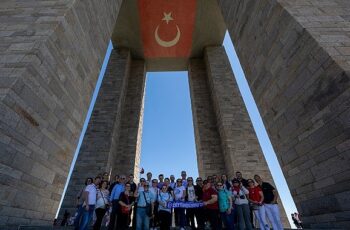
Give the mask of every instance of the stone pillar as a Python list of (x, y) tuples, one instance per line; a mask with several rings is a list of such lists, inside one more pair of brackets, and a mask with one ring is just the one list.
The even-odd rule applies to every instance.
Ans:
[(131, 65), (130, 74), (125, 101), (123, 107), (123, 111), (121, 119), (120, 132), (116, 157), (114, 162), (113, 174), (134, 174), (135, 182), (138, 178), (141, 148), (143, 117), (144, 100), (145, 82), (145, 62), (133, 60)]
[(295, 202), (302, 216), (306, 228), (348, 228), (350, 224), (350, 199), (350, 170), (349, 157), (350, 143), (349, 124), (350, 110), (349, 106), (350, 96), (350, 41), (349, 26), (350, 8), (348, 1), (333, 1), (327, 5), (322, 1), (290, 1), (286, 0), (268, 1), (249, 0), (243, 1), (218, 0), (222, 13), (253, 94)]
[(97, 79), (118, 14), (121, 0), (91, 1), (80, 0), (19, 2), (14, 0), (7, 0), (0, 3), (1, 19), (0, 46), (0, 225), (10, 225), (29, 224), (36, 225), (41, 224), (50, 225), (54, 218), (59, 204), (74, 153)]
[(99, 174), (106, 172), (110, 173), (113, 167), (113, 163), (116, 159), (117, 147), (120, 131), (122, 111), (127, 90), (131, 64), (131, 58), (129, 50), (112, 50), (112, 51), (100, 89), (88, 125), (70, 180), (60, 212), (62, 215), (65, 210), (74, 213), (76, 197), (83, 187), (85, 179), (89, 176), (93, 178)]
[(235, 175), (235, 171), (241, 171), (245, 178), (253, 178), (254, 174), (258, 174), (267, 181), (272, 181), (272, 177), (261, 149), (247, 111), (240, 93), (230, 64), (224, 48), (222, 47), (207, 47), (205, 50), (205, 60), (208, 77), (208, 83), (212, 99), (216, 118), (216, 122), (220, 135), (225, 165), (226, 173), (231, 176)]
[(199, 175), (204, 178), (210, 175), (220, 175), (226, 172), (224, 158), (222, 152), (220, 135), (217, 126), (216, 116), (215, 113), (208, 84), (208, 78), (205, 64), (203, 59), (192, 59), (190, 62), (188, 74), (189, 80), (190, 91), (195, 137), (197, 158), (198, 164)]
[[(235, 171), (239, 171), (243, 173), (244, 178), (252, 178), (256, 174), (260, 175), (265, 181), (275, 184), (263, 154), (251, 121), (239, 89), (224, 47), (207, 47), (205, 50), (205, 60), (208, 77), (208, 83), (210, 90), (217, 122), (218, 129), (220, 134), (222, 149), (226, 170), (226, 174), (230, 176), (234, 175)], [(280, 199), (279, 204), (281, 212), (281, 216), (284, 227), (290, 227), (288, 220)]]
[[(190, 61), (189, 72), (189, 77), (196, 144), (199, 173), (204, 176), (226, 173), (230, 179), (234, 176), (236, 171), (240, 171), (245, 178), (253, 178), (254, 174), (259, 174), (264, 180), (274, 184), (272, 177), (261, 149), (251, 122), (239, 90), (226, 53), (223, 47), (206, 47), (204, 54), (204, 60), (198, 59), (194, 59)], [(282, 213), (282, 220), (286, 228), (290, 225), (280, 201), (280, 206)]]

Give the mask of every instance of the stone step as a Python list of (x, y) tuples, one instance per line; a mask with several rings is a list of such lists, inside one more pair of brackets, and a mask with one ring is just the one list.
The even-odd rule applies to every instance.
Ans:
[[(9, 226), (5, 227), (6, 226), (0, 226), (0, 229), (3, 230), (74, 230), (74, 227), (72, 226), (11, 226), (13, 227)], [(107, 227), (101, 227), (101, 230), (107, 230)], [(180, 228), (177, 228), (173, 227), (172, 230), (177, 230)], [(186, 228), (187, 230), (191, 230), (191, 228)], [(292, 230), (290, 229), (284, 229), (287, 230)], [(89, 228), (92, 229), (92, 228), (93, 227)], [(206, 229), (209, 230), (211, 229)]]

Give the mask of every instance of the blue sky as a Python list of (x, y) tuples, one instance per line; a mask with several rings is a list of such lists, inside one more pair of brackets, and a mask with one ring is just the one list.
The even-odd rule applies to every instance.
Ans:
[[(198, 177), (198, 172), (194, 136), (189, 88), (187, 72), (161, 72), (155, 73), (151, 72), (147, 73), (145, 106), (144, 119), (141, 162), (141, 166), (147, 171), (151, 171), (155, 177), (162, 172), (167, 177), (172, 174), (179, 178), (181, 170), (186, 170), (189, 176)], [(226, 50), (238, 84), (259, 141), (280, 195), (283, 204), (286, 210), (288, 218), (290, 218), (290, 213), (297, 211), (275, 154), (260, 116), (237, 56), (230, 38), (226, 34), (223, 46)], [(79, 150), (102, 80), (112, 47), (110, 42), (107, 52), (93, 96), (75, 154), (71, 168), (72, 172)]]

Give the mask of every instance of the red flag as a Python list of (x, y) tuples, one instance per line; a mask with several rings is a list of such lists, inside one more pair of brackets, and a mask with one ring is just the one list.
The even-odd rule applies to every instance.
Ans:
[(191, 52), (192, 44), (192, 40), (195, 22), (196, 4), (196, 0), (138, 0), (138, 5), (140, 17), (140, 21), (144, 55), (146, 58), (169, 57), (189, 57)]

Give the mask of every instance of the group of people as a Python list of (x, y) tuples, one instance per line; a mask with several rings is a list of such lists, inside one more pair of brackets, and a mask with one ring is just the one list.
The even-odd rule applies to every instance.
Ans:
[(172, 175), (167, 179), (161, 173), (156, 180), (149, 171), (144, 178), (140, 178), (138, 185), (134, 181), (134, 176), (116, 175), (113, 182), (108, 181), (109, 174), (105, 173), (101, 176), (97, 176), (94, 180), (90, 178), (86, 178), (85, 185), (77, 197), (78, 207), (74, 221), (75, 229), (83, 230), (88, 229), (95, 212), (93, 229), (100, 229), (103, 220), (107, 218), (108, 230), (119, 229), (123, 230), (131, 227), (137, 230), (146, 230), (159, 228), (163, 230), (169, 230), (174, 220), (175, 226), (182, 230), (187, 226), (193, 229), (205, 229), (209, 227), (214, 230), (221, 229), (227, 229), (252, 230), (254, 226), (254, 219), (258, 221), (259, 229), (270, 229), (269, 222), (274, 230), (283, 230), (277, 201), (278, 197), (277, 191), (269, 182), (264, 182), (259, 175), (255, 175), (254, 179), (244, 179), (239, 171), (231, 181), (226, 175), (216, 176), (218, 175), (209, 176), (204, 180), (200, 177), (196, 178), (195, 183), (192, 177), (187, 177), (186, 172), (182, 170), (181, 177), (177, 179)]

